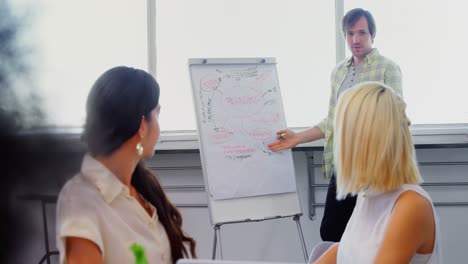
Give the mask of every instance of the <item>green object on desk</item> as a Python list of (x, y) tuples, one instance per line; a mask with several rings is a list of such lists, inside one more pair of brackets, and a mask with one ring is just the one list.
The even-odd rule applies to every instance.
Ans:
[(136, 244), (138, 243), (133, 243), (130, 248), (130, 249), (133, 253), (135, 257), (135, 264), (149, 264), (145, 254), (145, 250), (143, 246)]

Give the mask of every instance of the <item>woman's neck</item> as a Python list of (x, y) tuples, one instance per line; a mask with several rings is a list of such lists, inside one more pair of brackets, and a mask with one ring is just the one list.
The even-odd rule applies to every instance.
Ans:
[(131, 190), (131, 181), (132, 175), (139, 161), (139, 157), (133, 153), (126, 150), (126, 148), (121, 147), (114, 152), (110, 155), (106, 156), (100, 156), (94, 157), (107, 168), (125, 185)]

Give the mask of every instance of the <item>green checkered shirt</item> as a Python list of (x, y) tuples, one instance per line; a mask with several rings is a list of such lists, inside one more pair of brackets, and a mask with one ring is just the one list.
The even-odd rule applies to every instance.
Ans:
[[(333, 172), (333, 122), (339, 90), (348, 73), (349, 68), (353, 62), (352, 57), (338, 64), (333, 70), (331, 78), (331, 93), (329, 107), (328, 116), (315, 126), (320, 128), (325, 137), (324, 154), (323, 152), (322, 172), (324, 178), (330, 178)], [(373, 49), (366, 57), (362, 63), (362, 69), (361, 73), (358, 77), (358, 82), (371, 81), (377, 81), (382, 82), (395, 90), (397, 94), (402, 95), (402, 78), (400, 69), (398, 65), (385, 57), (380, 55), (377, 49)]]

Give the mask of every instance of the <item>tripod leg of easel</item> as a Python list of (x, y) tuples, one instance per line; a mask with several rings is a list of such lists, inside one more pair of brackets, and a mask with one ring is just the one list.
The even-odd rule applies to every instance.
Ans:
[(214, 235), (213, 246), (212, 259), (214, 260), (216, 257), (216, 251), (218, 244), (219, 246), (219, 259), (223, 260), (222, 247), (221, 243), (221, 239), (220, 226), (222, 225), (216, 224), (214, 227)]
[(304, 256), (305, 261), (307, 264), (308, 259), (308, 255), (306, 246), (303, 234), (302, 229), (300, 222), (300, 215), (295, 215), (293, 219), (295, 221), (296, 221), (297, 226), (300, 240)]
[(220, 227), (216, 225), (214, 227), (214, 231), (213, 246), (212, 256), (212, 260), (215, 260), (216, 256), (217, 239), (217, 234), (216, 229)]
[(219, 249), (219, 259), (221, 260), (223, 259), (222, 244), (220, 227), (221, 227), (220, 225), (217, 230), (218, 241)]

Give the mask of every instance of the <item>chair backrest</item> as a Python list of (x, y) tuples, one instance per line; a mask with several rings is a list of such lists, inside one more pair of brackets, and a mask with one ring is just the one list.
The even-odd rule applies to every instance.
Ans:
[(327, 241), (322, 241), (315, 245), (310, 254), (308, 263), (311, 263), (318, 259), (321, 255), (327, 251), (331, 246), (335, 244), (335, 242)]

